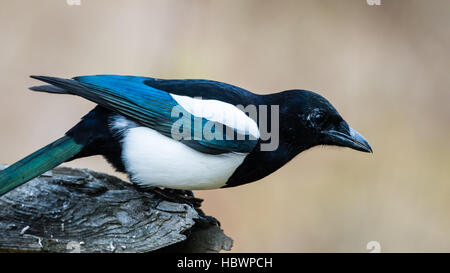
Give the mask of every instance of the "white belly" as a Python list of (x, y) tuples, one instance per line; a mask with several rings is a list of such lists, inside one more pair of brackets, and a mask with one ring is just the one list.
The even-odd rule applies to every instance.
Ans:
[(131, 175), (133, 182), (137, 183), (144, 186), (155, 186), (172, 188), (177, 189), (187, 189), (194, 190), (219, 188), (225, 185), (228, 179), (242, 162), (247, 155), (246, 153), (231, 153), (215, 155), (205, 154), (197, 151), (177, 141), (162, 135), (154, 130), (146, 127), (135, 127), (124, 131), (122, 158), (127, 172)]

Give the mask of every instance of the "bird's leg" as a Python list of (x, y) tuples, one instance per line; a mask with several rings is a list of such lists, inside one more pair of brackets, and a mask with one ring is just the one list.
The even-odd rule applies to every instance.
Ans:
[(215, 218), (210, 216), (207, 216), (200, 208), (203, 199), (196, 198), (191, 190), (182, 190), (172, 189), (166, 188), (162, 189), (158, 187), (150, 188), (143, 188), (135, 184), (139, 190), (148, 192), (154, 194), (160, 198), (156, 204), (155, 207), (162, 201), (164, 200), (177, 203), (185, 204), (189, 205), (197, 211), (199, 218), (195, 219), (197, 224), (207, 226), (214, 225), (221, 226), (220, 222)]
[(141, 186), (139, 183), (135, 183), (131, 177), (130, 179), (137, 190), (155, 195), (161, 199), (160, 201), (165, 200), (172, 202), (179, 203), (186, 203), (192, 206), (194, 209), (200, 207), (201, 204), (204, 199), (196, 198), (191, 190), (181, 190), (165, 188)]
[(220, 222), (215, 218), (210, 216), (207, 216), (200, 208), (203, 199), (196, 198), (191, 190), (181, 190), (165, 188), (163, 189), (158, 188), (154, 188), (153, 191), (161, 196), (166, 200), (174, 202), (186, 204), (185, 203), (191, 205), (197, 212), (200, 217), (194, 220), (200, 225), (208, 226), (213, 225), (221, 226)]
[(198, 224), (207, 226), (214, 225), (220, 226), (221, 225), (219, 221), (215, 218), (210, 216), (207, 216), (200, 208), (201, 204), (203, 200), (204, 199), (196, 198), (191, 190), (181, 190), (171, 189), (165, 188), (164, 191), (168, 191), (171, 195), (181, 199), (182, 203), (187, 203), (191, 205), (197, 212), (199, 216), (200, 217), (194, 220), (198, 223)]
[(162, 189), (157, 187), (151, 189), (151, 191), (161, 197), (165, 200), (177, 203), (185, 203), (190, 205), (195, 209), (199, 208), (200, 207), (203, 200), (203, 199), (198, 198), (194, 197), (194, 194), (189, 190), (182, 190), (170, 189), (166, 188)]
[(208, 227), (208, 226), (215, 225), (220, 227), (221, 225), (220, 221), (215, 218), (211, 216), (207, 216), (200, 208), (196, 208), (197, 213), (198, 211), (199, 218), (195, 219), (194, 220), (200, 225)]

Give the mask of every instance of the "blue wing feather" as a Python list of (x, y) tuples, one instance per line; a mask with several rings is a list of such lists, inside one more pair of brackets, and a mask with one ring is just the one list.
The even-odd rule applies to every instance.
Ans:
[[(49, 83), (66, 90), (72, 94), (78, 95), (135, 120), (143, 125), (156, 130), (168, 137), (173, 137), (172, 127), (177, 120), (184, 119), (182, 123), (188, 126), (182, 130), (187, 130), (191, 132), (191, 139), (181, 139), (180, 141), (194, 149), (204, 153), (217, 154), (229, 152), (250, 152), (256, 145), (258, 140), (251, 139), (249, 135), (241, 136), (243, 138), (237, 138), (238, 132), (234, 131), (234, 136), (233, 140), (227, 140), (226, 133), (228, 128), (224, 125), (223, 138), (208, 140), (204, 138), (195, 139), (194, 136), (202, 135), (203, 129), (208, 121), (208, 119), (190, 116), (173, 116), (172, 112), (175, 107), (182, 108), (173, 98), (168, 92), (157, 89), (144, 83), (147, 81), (156, 79), (145, 77), (111, 75), (99, 75), (95, 76), (84, 76), (76, 77), (72, 80), (61, 79), (52, 77), (33, 77)], [(201, 119), (202, 128), (197, 128), (194, 125), (194, 119)], [(195, 131), (202, 130), (202, 132)]]

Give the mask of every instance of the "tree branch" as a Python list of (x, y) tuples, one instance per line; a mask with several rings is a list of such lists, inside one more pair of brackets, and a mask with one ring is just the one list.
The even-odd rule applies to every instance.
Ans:
[(217, 252), (231, 249), (232, 241), (218, 226), (210, 223), (198, 224), (200, 211), (187, 204), (176, 203), (164, 200), (150, 191), (139, 190), (133, 185), (115, 177), (85, 169), (76, 169), (59, 167), (40, 176), (8, 193), (0, 198), (0, 251), (65, 252), (147, 252), (151, 251), (202, 252)]

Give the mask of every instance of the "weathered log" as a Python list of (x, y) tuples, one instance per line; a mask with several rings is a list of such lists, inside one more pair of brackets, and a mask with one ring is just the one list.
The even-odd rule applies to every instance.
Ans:
[(217, 252), (231, 249), (232, 240), (224, 234), (220, 227), (210, 222), (199, 222), (202, 212), (189, 204), (168, 201), (151, 191), (144, 191), (115, 177), (85, 169), (76, 169), (60, 167), (44, 174), (0, 197), (0, 252), (16, 251), (23, 252), (131, 252), (169, 251), (182, 252)]

